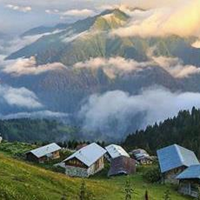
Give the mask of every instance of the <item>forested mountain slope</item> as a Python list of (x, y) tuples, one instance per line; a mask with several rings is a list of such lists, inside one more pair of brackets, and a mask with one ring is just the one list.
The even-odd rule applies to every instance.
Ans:
[(199, 146), (200, 140), (200, 110), (193, 108), (191, 112), (189, 111), (183, 111), (179, 112), (178, 116), (174, 117), (175, 118), (168, 119), (163, 122), (159, 124), (155, 124), (154, 126), (148, 126), (145, 130), (137, 131), (127, 137), (124, 143), (124, 146), (129, 149), (133, 149), (137, 147), (139, 148), (143, 148), (155, 154), (157, 149), (176, 143), (192, 150), (196, 153), (200, 159), (200, 144)]

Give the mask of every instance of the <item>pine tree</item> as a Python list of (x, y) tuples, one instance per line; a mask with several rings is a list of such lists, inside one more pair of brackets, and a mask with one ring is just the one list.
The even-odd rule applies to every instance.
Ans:
[(86, 185), (84, 180), (81, 185), (79, 196), (79, 200), (86, 200)]
[(149, 198), (148, 191), (146, 189), (145, 196), (145, 200), (149, 200)]
[(131, 186), (130, 180), (127, 180), (125, 186), (124, 193), (125, 191), (125, 200), (132, 200), (132, 195), (134, 191), (133, 187), (132, 189)]
[(164, 194), (163, 200), (171, 200), (170, 194), (169, 190), (166, 190)]
[(92, 193), (88, 192), (86, 188), (86, 184), (84, 180), (83, 180), (80, 188), (80, 192), (78, 198), (78, 200), (93, 200), (94, 198)]

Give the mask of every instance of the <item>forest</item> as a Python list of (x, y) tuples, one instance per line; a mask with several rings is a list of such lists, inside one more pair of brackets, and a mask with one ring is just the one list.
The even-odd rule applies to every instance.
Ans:
[(78, 137), (80, 133), (80, 129), (76, 127), (72, 127), (64, 124), (55, 120), (39, 119), (31, 119), (25, 118), (27, 119), (20, 119), (4, 120), (0, 120), (0, 133), (6, 141), (7, 140), (13, 143), (13, 141), (26, 142), (32, 143), (33, 142), (50, 142), (65, 141), (75, 139), (73, 138)]
[(180, 111), (176, 117), (170, 118), (160, 123), (156, 123), (152, 126), (148, 126), (145, 130), (140, 130), (133, 133), (128, 136), (124, 142), (123, 146), (130, 150), (136, 148), (143, 148), (151, 153), (155, 154), (158, 149), (175, 143), (183, 146), (194, 151), (199, 158), (200, 156), (200, 144), (199, 146), (200, 140), (200, 109), (193, 108), (191, 111), (186, 110), (184, 111)]

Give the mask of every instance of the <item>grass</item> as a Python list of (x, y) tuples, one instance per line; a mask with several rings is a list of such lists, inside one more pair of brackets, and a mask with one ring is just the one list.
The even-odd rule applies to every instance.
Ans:
[[(82, 181), (82, 179), (76, 178), (70, 178), (63, 174), (53, 172), (31, 164), (18, 160), (11, 158), (8, 154), (4, 155), (5, 154), (0, 153), (0, 199), (11, 200), (16, 200), (20, 199), (27, 200), (58, 200), (65, 196), (69, 200), (74, 200), (78, 199), (79, 192)], [(97, 175), (89, 179), (85, 180), (87, 189), (92, 195), (96, 200), (124, 200), (124, 192), (123, 194), (124, 187), (127, 177), (122, 176), (108, 179), (106, 176), (107, 168), (104, 171)], [(129, 177), (131, 184), (135, 191), (133, 200), (139, 200), (144, 199), (144, 194), (146, 189), (148, 189), (150, 197), (150, 200), (162, 200), (165, 191), (168, 189), (170, 190), (172, 200), (185, 200), (189, 199), (178, 194), (173, 187), (169, 185), (151, 184), (147, 183), (142, 177), (142, 171), (140, 170), (137, 174)]]
[(2, 151), (2, 152), (12, 156), (15, 157), (23, 158), (26, 152), (27, 152), (35, 148), (37, 148), (37, 146), (32, 144), (17, 142), (12, 143), (10, 142), (4, 142), (0, 144), (0, 151)]

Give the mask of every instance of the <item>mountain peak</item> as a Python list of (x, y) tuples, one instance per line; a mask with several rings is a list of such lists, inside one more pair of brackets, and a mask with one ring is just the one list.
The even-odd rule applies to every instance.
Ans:
[(92, 28), (104, 31), (112, 29), (118, 28), (125, 24), (125, 23), (129, 18), (129, 16), (119, 9), (115, 9), (113, 10), (107, 10), (100, 14), (96, 19)]

